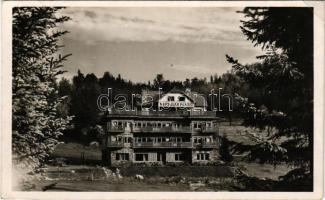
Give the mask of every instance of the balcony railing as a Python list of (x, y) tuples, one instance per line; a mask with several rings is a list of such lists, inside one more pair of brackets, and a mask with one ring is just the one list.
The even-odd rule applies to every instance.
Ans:
[[(189, 126), (184, 126), (180, 127), (163, 127), (159, 128), (155, 127), (135, 127), (129, 128), (129, 131), (135, 133), (193, 133), (197, 132), (208, 133), (213, 133), (218, 132), (218, 128), (217, 127), (205, 128), (193, 128)], [(120, 133), (125, 132), (125, 128), (121, 127), (109, 127), (108, 130), (108, 132), (115, 133)]]
[(108, 147), (120, 147), (118, 148), (127, 147), (131, 147), (132, 145), (132, 143), (127, 143), (115, 141), (109, 141), (107, 144)]
[(137, 133), (141, 132), (142, 133), (160, 132), (173, 133), (191, 133), (192, 131), (191, 127), (187, 126), (186, 127), (182, 126), (184, 127), (163, 127), (159, 128), (155, 127), (136, 127), (132, 128), (132, 132)]
[(117, 126), (119, 127), (109, 127), (108, 130), (110, 132), (123, 133), (125, 130), (125, 128), (121, 126)]
[(207, 142), (193, 143), (193, 147), (200, 148), (216, 148), (218, 147), (220, 143), (213, 141), (215, 142)]
[(158, 143), (154, 142), (134, 142), (133, 145), (134, 148), (191, 148), (193, 147), (192, 142), (162, 142)]
[(109, 116), (112, 115), (117, 116), (115, 115), (128, 116), (140, 116), (167, 117), (189, 117), (193, 116), (198, 117), (202, 116), (203, 117), (216, 117), (216, 111), (135, 111), (115, 110), (111, 110), (113, 111), (108, 111), (107, 115)]
[(111, 141), (107, 143), (107, 147), (116, 148), (130, 147), (137, 148), (191, 148), (195, 147), (206, 148), (217, 148), (219, 145), (219, 143), (217, 142), (195, 143), (191, 142), (140, 142), (126, 143), (115, 141)]
[(219, 143), (215, 142), (211, 142), (209, 143), (202, 143), (202, 148), (214, 148), (218, 147)]
[(202, 128), (201, 132), (202, 131), (204, 133), (213, 133), (218, 132), (218, 127), (211, 127), (207, 128)]

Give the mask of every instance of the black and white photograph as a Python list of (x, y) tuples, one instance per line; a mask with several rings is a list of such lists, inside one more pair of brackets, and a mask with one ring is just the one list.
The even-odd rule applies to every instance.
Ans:
[(296, 7), (289, 3), (281, 5), (245, 3), (225, 6), (194, 3), (172, 4), (145, 3), (141, 6), (130, 4), (95, 4), (78, 6), (78, 4), (15, 4), (11, 1), (8, 12), (11, 38), (2, 37), (11, 45), (9, 66), (3, 65), (11, 87), (2, 79), (2, 92), (9, 91), (7, 104), (2, 104), (2, 125), (10, 128), (10, 134), (4, 131), (10, 151), (2, 151), (2, 158), (10, 153), (10, 190), (18, 192), (35, 192), (48, 193), (52, 197), (63, 192), (163, 192), (186, 192), (189, 196), (193, 194), (214, 194), (208, 199), (221, 198), (217, 193), (261, 192), (312, 193), (317, 191), (321, 196), (323, 160), (322, 154), (324, 115), (324, 53), (324, 27), (318, 26), (324, 18), (324, 13), (319, 11), (324, 2), (300, 4)]

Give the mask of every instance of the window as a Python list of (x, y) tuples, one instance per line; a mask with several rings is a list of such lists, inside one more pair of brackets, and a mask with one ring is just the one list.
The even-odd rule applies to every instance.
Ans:
[(200, 123), (199, 122), (197, 128), (201, 128), (200, 129), (202, 128), (202, 124)]
[(180, 96), (179, 99), (179, 101), (185, 101), (185, 97), (184, 96)]
[(197, 153), (197, 160), (209, 160), (209, 153)]
[(132, 143), (132, 138), (130, 137), (128, 137), (128, 143)]
[(116, 153), (116, 160), (127, 161), (129, 160), (129, 154), (127, 153)]
[(174, 101), (174, 96), (168, 96), (168, 101)]
[(194, 121), (193, 126), (194, 128), (198, 128), (198, 124), (195, 122)]
[(136, 153), (135, 156), (135, 161), (148, 161), (148, 154), (144, 154)]
[(175, 156), (175, 161), (180, 161), (184, 160), (184, 155), (181, 153), (176, 153)]

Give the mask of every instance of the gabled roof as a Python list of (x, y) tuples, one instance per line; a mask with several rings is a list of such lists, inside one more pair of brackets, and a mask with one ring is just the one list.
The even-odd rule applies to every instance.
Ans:
[[(170, 93), (174, 93), (181, 94), (188, 98), (190, 101), (194, 103), (196, 107), (207, 107), (207, 103), (206, 99), (199, 95), (199, 93), (195, 92), (184, 92), (183, 90), (176, 88), (174, 88), (169, 91), (165, 93), (161, 94), (160, 98), (164, 97), (166, 94)], [(151, 96), (153, 98), (153, 102), (156, 103), (159, 101), (159, 91), (145, 90), (143, 90), (142, 93), (142, 98), (144, 98), (147, 95)], [(144, 107), (147, 104), (143, 104)], [(145, 99), (141, 99), (143, 100)]]
[(166, 93), (180, 93), (184, 94), (186, 93), (182, 90), (175, 87), (173, 88), (169, 91)]
[(199, 93), (195, 92), (192, 92), (187, 94), (191, 99), (193, 99), (194, 102), (196, 107), (207, 107), (207, 102), (204, 96), (200, 96)]
[(167, 94), (169, 93), (178, 94), (182, 94), (186, 97), (192, 102), (195, 103), (194, 99), (187, 94), (183, 91), (174, 87), (174, 88), (162, 95), (161, 98)]
[(199, 93), (191, 91), (187, 92), (184, 92), (184, 91), (174, 87), (173, 89), (172, 89), (168, 92), (165, 94), (170, 93), (178, 93), (182, 94), (187, 97), (194, 103), (196, 107), (207, 107), (207, 102), (205, 98), (205, 97), (200, 96)]

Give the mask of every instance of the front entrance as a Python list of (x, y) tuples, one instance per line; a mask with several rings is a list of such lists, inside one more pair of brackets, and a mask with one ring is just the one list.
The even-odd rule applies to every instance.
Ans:
[(157, 161), (162, 162), (164, 164), (166, 164), (166, 152), (158, 152), (157, 155)]

